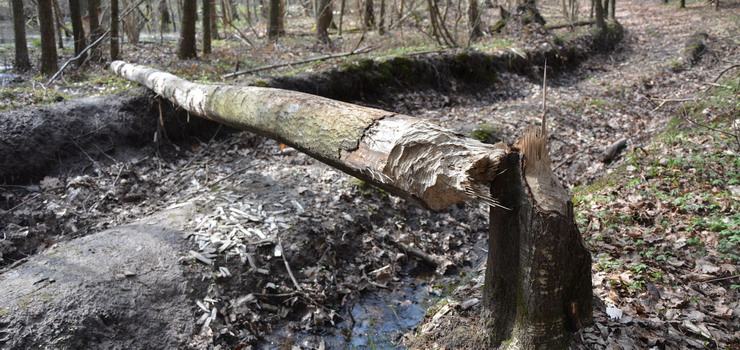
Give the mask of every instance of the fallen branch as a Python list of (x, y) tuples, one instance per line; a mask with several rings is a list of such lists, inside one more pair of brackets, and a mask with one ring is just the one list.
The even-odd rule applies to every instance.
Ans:
[(224, 79), (257, 72), (267, 70), (288, 66), (296, 65), (336, 58), (366, 53), (371, 51), (374, 49), (368, 46), (361, 49), (343, 53), (339, 54), (335, 54), (322, 56), (303, 60), (294, 62), (281, 63), (259, 67), (235, 72), (224, 75), (221, 77)]
[(441, 261), (435, 256), (428, 254), (417, 248), (398, 242), (394, 242), (403, 252), (410, 256), (414, 257), (435, 268), (441, 265)]

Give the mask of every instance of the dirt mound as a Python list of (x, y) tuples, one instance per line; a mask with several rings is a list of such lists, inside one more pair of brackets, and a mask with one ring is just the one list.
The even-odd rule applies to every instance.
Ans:
[(185, 135), (196, 135), (213, 129), (213, 123), (199, 118), (186, 119), (183, 112), (173, 109), (169, 103), (162, 103), (147, 89), (139, 88), (112, 95), (99, 96), (23, 109), (6, 111), (0, 114), (0, 184), (24, 184), (37, 180), (50, 173), (65, 173), (72, 169), (82, 168), (81, 162), (86, 163), (113, 159), (118, 156), (125, 157), (131, 147), (138, 148), (150, 142), (155, 132), (174, 141), (180, 140)]
[(180, 208), (140, 222), (120, 227), (59, 244), (40, 254), (32, 257), (23, 265), (0, 276), (0, 347), (7, 349), (53, 348), (60, 349), (145, 349), (186, 348), (196, 332), (191, 309), (191, 295), (202, 292), (203, 283), (179, 263), (178, 257), (188, 250), (180, 232), (171, 228), (181, 226), (191, 209)]

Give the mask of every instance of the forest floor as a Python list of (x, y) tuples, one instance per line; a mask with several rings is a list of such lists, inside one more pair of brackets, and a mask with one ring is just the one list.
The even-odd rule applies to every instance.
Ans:
[[(146, 217), (164, 208), (191, 205), (197, 209), (187, 218), (185, 237), (192, 251), (183, 253), (182, 263), (210, 283), (191, 305), (181, 305), (192, 312), (199, 335), (188, 344), (195, 348), (325, 348), (390, 348), (399, 344), (419, 348), (457, 348), (453, 335), (474, 327), (479, 313), (488, 221), (487, 207), (467, 202), (442, 213), (428, 212), (378, 190), (273, 141), (245, 133), (225, 134), (216, 128), (210, 138), (190, 144), (169, 145), (158, 143), (126, 155), (112, 151), (75, 169), (65, 168), (32, 183), (1, 187), (3, 274), (53, 244)], [(553, 76), (548, 83), (551, 152), (556, 173), (572, 189), (578, 223), (593, 257), (594, 294), (598, 299), (594, 324), (577, 333), (577, 345), (587, 349), (616, 348), (631, 349), (736, 348), (740, 343), (739, 253), (740, 231), (740, 77), (734, 65), (739, 63), (740, 4), (730, 1), (719, 15), (698, 2), (683, 10), (651, 1), (620, 1), (617, 16), (627, 33), (617, 50), (587, 59), (574, 69)], [(428, 119), (459, 132), (483, 138), (490, 133), (512, 142), (540, 117), (542, 93), (541, 80), (511, 73), (500, 74), (495, 87), (477, 92), (413, 91), (394, 95), (392, 99), (365, 102), (373, 106)], [(259, 46), (242, 52), (224, 43), (208, 62), (164, 60), (160, 57), (174, 57), (174, 48), (145, 42), (137, 51), (126, 50), (127, 59), (207, 82), (235, 70), (281, 61), (293, 61), (318, 49), (297, 39), (277, 46)], [(9, 108), (133, 87), (128, 83), (105, 73), (70, 73), (52, 89), (33, 89), (41, 80), (31, 78), (3, 90), (2, 101)], [(709, 34), (701, 60), (692, 65), (684, 54), (687, 39), (698, 30)], [(351, 57), (284, 69), (276, 74), (318, 71), (355, 59)], [(409, 256), (403, 245), (417, 247), (443, 263), (433, 268)], [(440, 49), (425, 41), (413, 48), (403, 48), (399, 47), (374, 53), (378, 56)], [(605, 149), (625, 137), (625, 149), (607, 163), (602, 160)], [(358, 41), (338, 42), (336, 52), (353, 50)], [(19, 241), (32, 236), (38, 244), (24, 251)], [(495, 51), (508, 42), (493, 40), (483, 45)], [(381, 45), (370, 36), (367, 45)]]

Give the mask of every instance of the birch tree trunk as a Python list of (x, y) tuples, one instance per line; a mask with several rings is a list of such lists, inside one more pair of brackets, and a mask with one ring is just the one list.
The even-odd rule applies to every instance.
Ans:
[(485, 278), (483, 326), (490, 347), (504, 349), (558, 349), (568, 347), (571, 332), (592, 321), (591, 258), (573, 221), (572, 205), (566, 192), (552, 172), (548, 153), (546, 122), (541, 129), (530, 131), (511, 148), (503, 143), (487, 145), (417, 118), (350, 104), (302, 93), (270, 88), (195, 84), (157, 70), (117, 61), (111, 64), (111, 70), (122, 77), (142, 84), (193, 114), (269, 137), (291, 146), (321, 161), (394, 194), (433, 210), (441, 210), (461, 201), (473, 200), (490, 205), (489, 253)]

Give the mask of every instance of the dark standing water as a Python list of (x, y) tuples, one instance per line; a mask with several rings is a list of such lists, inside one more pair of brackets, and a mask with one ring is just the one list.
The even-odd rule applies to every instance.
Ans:
[(345, 319), (338, 323), (334, 330), (328, 333), (319, 335), (309, 335), (303, 332), (293, 333), (287, 331), (285, 327), (268, 336), (261, 349), (290, 349), (292, 345), (299, 345), (311, 347), (318, 347), (322, 340), (326, 349), (397, 349), (397, 344), (402, 335), (417, 326), (423, 319), (426, 311), (438, 301), (440, 297), (430, 292), (431, 288), (423, 282), (423, 278), (416, 279), (409, 277), (398, 287), (392, 291), (380, 290), (363, 295), (359, 301), (352, 306), (349, 312), (340, 312), (341, 317)]

